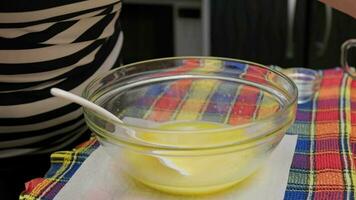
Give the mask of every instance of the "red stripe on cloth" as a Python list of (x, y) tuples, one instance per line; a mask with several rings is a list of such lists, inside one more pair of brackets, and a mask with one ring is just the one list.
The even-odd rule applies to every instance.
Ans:
[(351, 117), (351, 126), (350, 141), (351, 151), (353, 155), (353, 163), (355, 167), (356, 165), (356, 81), (354, 78), (351, 83), (350, 95)]
[(321, 122), (332, 122), (339, 119), (339, 111), (337, 110), (326, 110), (324, 111), (318, 111), (316, 114), (316, 121)]
[(251, 64), (248, 65), (249, 69), (249, 74), (254, 75), (260, 76), (260, 77), (265, 75), (270, 71), (266, 68), (262, 68), (262, 67)]
[[(240, 87), (240, 90), (230, 114), (229, 123), (229, 124), (234, 125), (242, 124), (251, 121), (257, 108), (257, 101), (259, 97), (260, 93), (260, 91), (256, 88), (249, 86), (245, 86), (245, 85)], [(249, 67), (246, 72), (246, 74), (244, 78), (251, 81), (260, 83), (264, 80), (260, 78), (262, 74), (262, 78), (268, 71), (264, 69), (259, 70), (259, 69)], [(256, 73), (259, 73), (258, 78), (255, 77)], [(252, 76), (249, 75), (251, 74)]]
[(343, 77), (343, 73), (336, 70), (326, 70), (324, 73), (324, 77), (321, 83), (319, 93), (318, 99), (315, 111), (315, 135), (314, 140), (315, 148), (312, 153), (314, 166), (311, 170), (315, 171), (314, 176), (314, 199), (322, 199), (327, 194), (328, 190), (332, 189), (336, 191), (340, 188), (338, 195), (340, 195), (340, 199), (343, 199), (344, 184), (344, 179), (342, 171), (344, 167), (344, 163), (342, 161), (343, 157), (340, 151), (341, 150), (340, 141), (340, 133), (341, 129), (340, 124), (340, 110), (336, 108), (340, 108), (341, 88)]
[[(265, 77), (268, 73), (268, 70), (263, 68), (261, 68), (257, 66), (251, 65), (247, 65), (248, 67), (247, 72), (244, 74), (240, 76), (245, 79), (256, 83), (263, 84), (268, 84), (268, 82)], [(270, 75), (275, 75), (271, 73), (270, 73)]]
[[(324, 77), (325, 77), (321, 83), (319, 93), (319, 99), (317, 107), (316, 118), (317, 123), (321, 122), (338, 121), (340, 120), (339, 109), (334, 109), (339, 107), (340, 95), (340, 86), (342, 82), (343, 73), (338, 73), (334, 70), (332, 71), (328, 71), (328, 70), (324, 72)], [(330, 75), (332, 75), (332, 78), (330, 78)], [(332, 110), (330, 109), (333, 108)]]
[(33, 179), (25, 183), (25, 191), (21, 192), (23, 193), (25, 193), (29, 194), (41, 183), (45, 181), (45, 179), (43, 178), (37, 178)]
[[(340, 189), (335, 191), (330, 191), (328, 190), (320, 192), (315, 192), (314, 197), (314, 199), (326, 200), (330, 199), (328, 200), (337, 200), (344, 199), (343, 196), (344, 196), (343, 193), (343, 187), (340, 187)], [(324, 178), (327, 179), (329, 178)]]
[(315, 156), (315, 169), (318, 170), (325, 170), (325, 169), (329, 170), (333, 169), (337, 170), (341, 170), (342, 169), (342, 165), (340, 157), (340, 155), (337, 150), (336, 152), (329, 153), (317, 154)]
[(184, 100), (185, 97), (189, 91), (190, 87), (192, 83), (192, 80), (180, 80), (175, 82), (174, 82), (165, 92), (155, 103), (151, 109), (151, 111), (148, 117), (146, 117), (150, 120), (161, 122), (169, 120), (173, 113), (177, 110), (178, 106), (182, 100)]
[(258, 89), (247, 86), (242, 86), (242, 87), (239, 92), (238, 96), (234, 105), (231, 111), (229, 122), (229, 124), (234, 125), (242, 124), (251, 121), (252, 118), (256, 109), (256, 103), (258, 99), (259, 94), (259, 90), (256, 90)]

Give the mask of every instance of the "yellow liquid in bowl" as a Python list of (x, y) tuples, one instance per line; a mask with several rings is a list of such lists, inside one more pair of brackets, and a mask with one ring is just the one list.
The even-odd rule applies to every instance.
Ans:
[[(266, 151), (260, 151), (255, 148), (248, 148), (240, 151), (221, 152), (221, 150), (209, 150), (209, 154), (196, 154), (192, 155), (190, 151), (184, 151), (180, 150), (179, 153), (173, 152), (155, 151), (150, 154), (145, 154), (130, 150), (124, 150), (121, 163), (124, 164), (124, 170), (137, 180), (156, 189), (172, 193), (185, 194), (190, 194), (211, 193), (231, 186), (240, 181), (252, 173), (257, 167), (264, 156), (262, 155)], [(181, 122), (177, 121), (159, 125), (157, 129), (166, 130), (185, 130), (183, 131), (220, 128), (225, 127), (223, 124), (199, 121), (189, 121)], [(238, 135), (238, 137), (247, 137), (242, 134), (232, 133), (229, 131), (216, 135), (208, 139), (212, 141), (203, 141), (208, 143), (220, 142), (231, 139), (232, 135)], [(192, 133), (189, 138), (180, 139), (178, 142), (182, 143), (197, 144), (201, 143), (198, 133)], [(158, 143), (162, 142), (159, 137), (152, 137), (152, 135), (142, 133), (138, 135), (139, 139), (144, 141)]]

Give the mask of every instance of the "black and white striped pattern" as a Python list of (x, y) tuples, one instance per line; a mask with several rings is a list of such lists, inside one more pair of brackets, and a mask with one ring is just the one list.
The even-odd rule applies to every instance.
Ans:
[(0, 1), (0, 158), (26, 154), (31, 154), (55, 151), (73, 142), (82, 134), (87, 131), (80, 107), (52, 96), (49, 91), (53, 86), (79, 94), (90, 80), (98, 74), (109, 70), (117, 65), (123, 40), (123, 36), (118, 21), (121, 8), (121, 0), (90, 0), (34, 1), (14, 0), (10, 1)]

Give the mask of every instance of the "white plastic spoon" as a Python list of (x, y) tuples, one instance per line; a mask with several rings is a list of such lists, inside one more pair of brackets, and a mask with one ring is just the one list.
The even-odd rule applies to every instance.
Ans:
[[(84, 107), (92, 110), (114, 121), (122, 123), (124, 122), (111, 113), (103, 108), (79, 96), (61, 89), (57, 88), (51, 88), (50, 92), (51, 92), (52, 95), (74, 102)], [(176, 162), (172, 159), (167, 158), (159, 156), (158, 157), (163, 164), (169, 168), (170, 168), (185, 176), (190, 175), (190, 173), (183, 168), (176, 164)], [(148, 143), (146, 141), (141, 139), (141, 138), (136, 137), (135, 131), (132, 130), (127, 128), (117, 127), (116, 133), (125, 133), (137, 139), (144, 144)], [(148, 126), (152, 126), (157, 125), (156, 123), (148, 122), (145, 120), (138, 119), (132, 118), (128, 118), (131, 122), (140, 123), (146, 123), (150, 125)]]
[(52, 95), (65, 99), (78, 104), (84, 107), (94, 111), (104, 116), (105, 117), (117, 122), (123, 123), (124, 122), (110, 112), (103, 108), (79, 96), (61, 89), (57, 88), (51, 88), (50, 92), (51, 92)]

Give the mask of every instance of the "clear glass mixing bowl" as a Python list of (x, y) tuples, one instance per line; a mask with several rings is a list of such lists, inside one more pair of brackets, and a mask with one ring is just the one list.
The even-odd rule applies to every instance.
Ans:
[(283, 137), (286, 131), (294, 121), (297, 102), (297, 89), (294, 83), (282, 73), (258, 64), (240, 60), (210, 57), (174, 57), (135, 63), (123, 66), (99, 77), (90, 83), (83, 93), (83, 97), (105, 108), (120, 118), (123, 122), (114, 122), (90, 110), (84, 109), (85, 118), (88, 125), (95, 134), (103, 147), (117, 167), (134, 179), (146, 185), (166, 192), (182, 194), (192, 194), (209, 193), (224, 189), (237, 183), (249, 176), (260, 167)]

